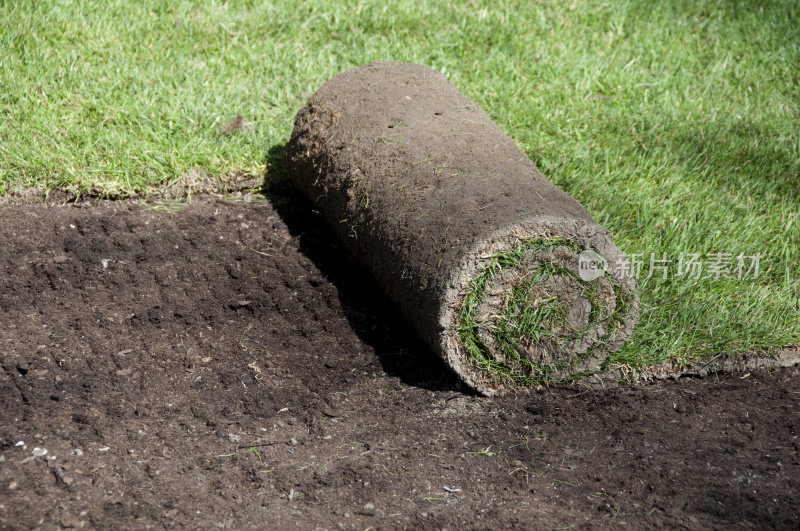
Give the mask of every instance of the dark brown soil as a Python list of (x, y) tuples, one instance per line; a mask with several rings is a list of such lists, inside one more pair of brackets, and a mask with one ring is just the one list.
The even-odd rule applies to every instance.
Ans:
[(474, 529), (591, 527), (798, 528), (800, 464), (797, 415), (800, 381), (797, 369), (668, 381), (651, 387), (619, 387), (600, 392), (578, 387), (546, 390), (513, 397), (483, 398), (461, 388), (454, 376), (413, 333), (365, 272), (358, 267), (304, 200), (289, 192), (265, 202), (210, 202), (158, 207), (132, 202), (85, 204), (75, 206), (5, 205), (0, 222), (0, 528), (295, 527), (308, 529), (423, 528)]

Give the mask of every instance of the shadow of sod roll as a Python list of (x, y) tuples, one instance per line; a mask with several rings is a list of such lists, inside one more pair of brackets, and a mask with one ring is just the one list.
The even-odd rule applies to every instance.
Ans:
[(299, 112), (287, 147), (286, 166), (292, 181), (313, 203), (349, 250), (364, 264), (426, 342), (472, 387), (489, 396), (548, 383), (572, 380), (597, 371), (603, 361), (629, 339), (638, 316), (639, 303), (627, 258), (581, 205), (548, 180), (480, 107), (460, 93), (440, 72), (418, 65), (403, 63), (374, 63), (344, 72), (325, 83)]

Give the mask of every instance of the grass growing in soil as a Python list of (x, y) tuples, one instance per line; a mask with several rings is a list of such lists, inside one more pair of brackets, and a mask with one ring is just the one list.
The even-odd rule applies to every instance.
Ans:
[[(412, 1), (219, 3), (105, 1), (61, 2), (0, 2), (0, 194), (30, 186), (124, 196), (159, 189), (193, 172), (212, 177), (234, 173), (261, 176), (290, 134), (293, 118), (308, 94), (342, 69), (375, 60), (415, 61), (441, 70), (467, 95), (483, 106), (549, 177), (586, 206), (615, 235), (618, 245), (640, 263), (641, 319), (633, 339), (613, 360), (635, 366), (671, 359), (681, 361), (779, 347), (800, 341), (800, 231), (798, 227), (800, 160), (800, 4), (794, 1), (532, 2), (515, 1), (431, 2)], [(701, 261), (696, 279), (678, 270), (681, 256)], [(759, 272), (739, 280), (736, 268), (753, 263), (758, 255)], [(222, 131), (239, 114), (253, 127)]]

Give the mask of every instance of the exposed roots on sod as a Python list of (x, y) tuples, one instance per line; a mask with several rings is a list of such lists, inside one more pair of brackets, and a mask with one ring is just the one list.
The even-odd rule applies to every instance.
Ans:
[[(608, 272), (594, 280), (583, 280), (577, 272), (577, 255), (585, 249), (573, 239), (563, 237), (524, 239), (516, 247), (493, 254), (471, 284), (460, 305), (458, 336), (471, 364), (500, 387), (510, 388), (568, 381), (595, 371), (581, 369), (582, 362), (591, 357), (597, 348), (608, 344), (629, 312), (629, 297)], [(494, 305), (495, 311), (480, 311), (492, 284), (499, 285), (501, 304)]]

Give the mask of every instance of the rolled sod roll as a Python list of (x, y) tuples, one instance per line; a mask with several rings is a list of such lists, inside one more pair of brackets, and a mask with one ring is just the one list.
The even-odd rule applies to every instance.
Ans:
[(463, 95), (441, 73), (414, 63), (374, 63), (342, 73), (324, 84), (298, 113), (285, 159), (291, 180), (312, 202), (352, 254), (363, 263), (425, 341), (470, 385), (488, 396), (578, 378), (602, 369), (602, 363), (630, 337), (638, 314), (638, 299), (627, 259), (584, 207), (547, 179), (479, 106)]

